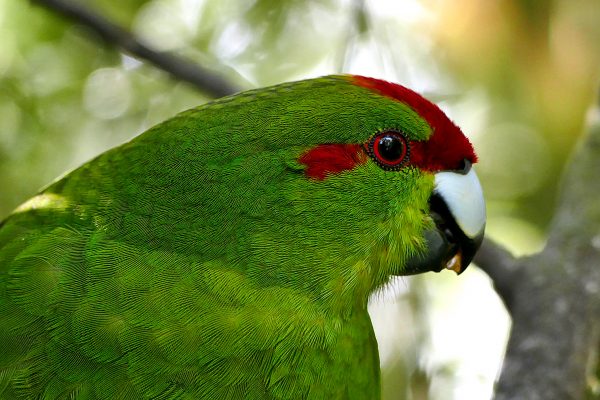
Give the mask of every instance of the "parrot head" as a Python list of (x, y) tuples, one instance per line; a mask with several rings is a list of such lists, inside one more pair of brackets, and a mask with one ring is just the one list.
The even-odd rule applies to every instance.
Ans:
[[(376, 131), (357, 145), (321, 145), (307, 151), (299, 160), (307, 166), (306, 174), (321, 181), (336, 173), (357, 167), (360, 163), (373, 163), (389, 175), (395, 175), (408, 178), (403, 182), (398, 182), (401, 189), (413, 179), (413, 173), (421, 174), (421, 179), (426, 180), (433, 178), (433, 186), (428, 192), (428, 211), (422, 216), (434, 223), (422, 230), (425, 247), (406, 258), (401, 274), (407, 274), (434, 271), (438, 272), (445, 268), (454, 271), (458, 274), (462, 273), (472, 260), (483, 240), (486, 218), (485, 205), (480, 184), (472, 165), (477, 161), (472, 145), (457, 126), (435, 105), (408, 88), (380, 80), (359, 76), (349, 78), (356, 85), (366, 88), (406, 107), (394, 122), (382, 123)], [(426, 123), (424, 136), (414, 121), (412, 113)]]

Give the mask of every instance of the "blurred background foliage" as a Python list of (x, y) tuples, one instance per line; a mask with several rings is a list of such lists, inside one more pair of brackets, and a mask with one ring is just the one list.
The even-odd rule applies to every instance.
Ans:
[[(488, 234), (520, 255), (542, 248), (563, 167), (575, 142), (584, 130), (587, 113), (598, 91), (600, 72), (600, 5), (597, 0), (319, 0), (88, 0), (82, 3), (125, 27), (157, 50), (175, 52), (217, 71), (243, 89), (338, 72), (360, 73), (399, 82), (422, 92), (441, 105), (473, 141), (481, 159), (477, 167), (488, 202)], [(0, 0), (0, 218), (57, 176), (172, 115), (211, 99), (190, 85), (172, 80), (167, 74), (115, 50), (86, 29), (25, 0)], [(510, 320), (484, 274), (471, 267), (460, 279), (444, 274), (399, 279), (389, 288), (373, 297), (371, 309), (380, 345), (385, 399), (489, 399), (506, 340)]]

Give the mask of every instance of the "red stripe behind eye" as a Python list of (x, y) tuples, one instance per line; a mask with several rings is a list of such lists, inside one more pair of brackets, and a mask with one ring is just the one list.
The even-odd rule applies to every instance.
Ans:
[(363, 164), (367, 161), (367, 157), (360, 144), (321, 144), (303, 153), (298, 160), (302, 164), (306, 165), (305, 173), (308, 177), (319, 180), (323, 180), (329, 175), (352, 169), (358, 165)]

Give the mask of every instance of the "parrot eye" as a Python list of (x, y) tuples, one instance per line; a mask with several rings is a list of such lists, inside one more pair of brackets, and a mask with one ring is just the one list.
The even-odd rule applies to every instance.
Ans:
[(383, 169), (395, 171), (401, 169), (409, 159), (409, 147), (406, 139), (402, 133), (395, 131), (385, 131), (372, 137), (367, 144), (367, 150), (371, 158)]

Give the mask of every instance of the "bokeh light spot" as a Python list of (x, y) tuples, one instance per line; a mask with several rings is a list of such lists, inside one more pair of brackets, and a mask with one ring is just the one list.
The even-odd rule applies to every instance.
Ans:
[(103, 68), (95, 71), (88, 77), (83, 90), (83, 99), (85, 110), (97, 118), (104, 119), (112, 119), (122, 116), (128, 109), (131, 102), (131, 86), (127, 75), (121, 70), (117, 68)]
[(486, 195), (502, 200), (514, 199), (535, 193), (544, 183), (548, 177), (551, 159), (548, 144), (540, 134), (524, 125), (514, 124), (501, 124), (489, 129), (478, 138), (479, 156), (478, 171), (481, 175)]

